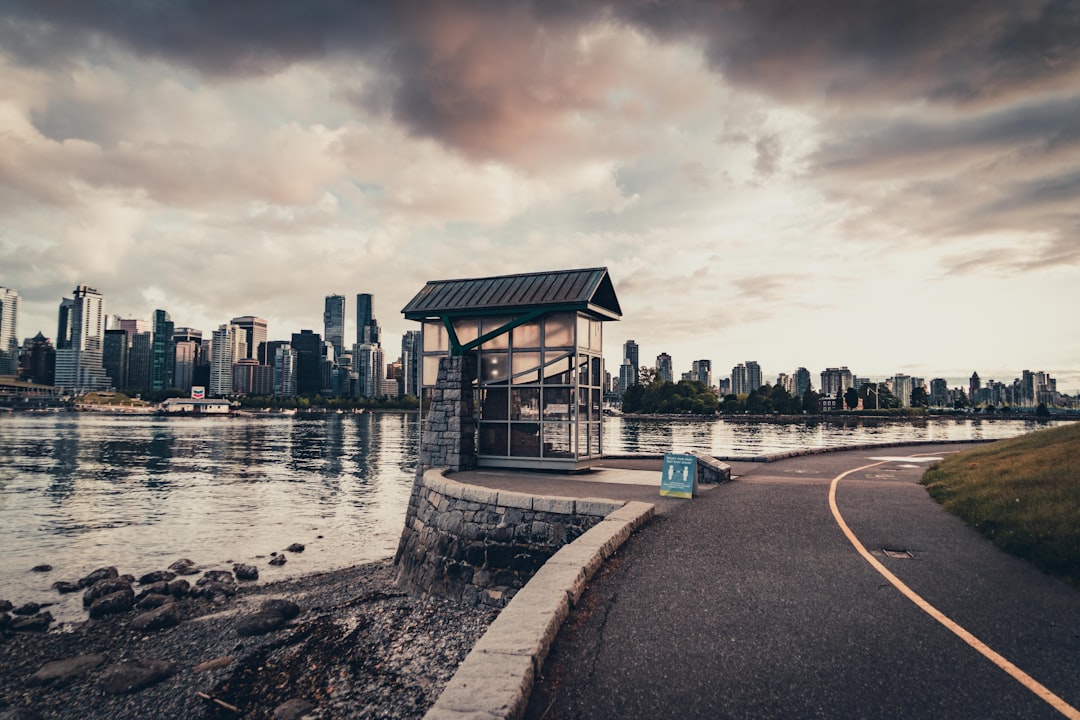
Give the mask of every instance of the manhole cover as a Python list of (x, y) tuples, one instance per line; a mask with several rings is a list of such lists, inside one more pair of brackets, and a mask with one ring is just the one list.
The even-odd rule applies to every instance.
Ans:
[(889, 558), (900, 559), (914, 559), (914, 555), (908, 550), (896, 549), (890, 549), (882, 548), (881, 552)]

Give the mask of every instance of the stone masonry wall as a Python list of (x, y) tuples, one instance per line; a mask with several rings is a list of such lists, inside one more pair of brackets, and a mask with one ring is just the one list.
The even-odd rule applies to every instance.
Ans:
[(441, 357), (432, 400), (424, 421), (417, 473), (417, 480), (431, 467), (444, 467), (454, 471), (476, 468), (475, 429), (472, 383), (475, 376), (474, 358), (466, 357)]
[(468, 605), (479, 604), (502, 607), (560, 547), (574, 540), (624, 504), (603, 500), (536, 496), (461, 484), (444, 477), (441, 468), (428, 471), (416, 480), (395, 562), (398, 567), (397, 585), (409, 592), (447, 597)]

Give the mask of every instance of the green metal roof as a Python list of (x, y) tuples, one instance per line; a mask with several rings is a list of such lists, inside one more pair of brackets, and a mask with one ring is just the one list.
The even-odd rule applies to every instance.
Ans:
[(618, 320), (622, 312), (606, 267), (498, 276), (485, 278), (429, 281), (401, 311), (407, 319), (417, 320), (474, 316), (545, 310), (576, 310), (589, 312), (601, 319)]

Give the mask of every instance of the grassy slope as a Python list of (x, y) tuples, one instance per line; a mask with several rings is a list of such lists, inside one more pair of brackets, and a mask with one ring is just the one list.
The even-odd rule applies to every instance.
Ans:
[(1080, 588), (1080, 422), (1069, 425), (1035, 432), (1016, 438), (998, 442), (947, 458), (929, 470), (922, 480), (933, 498), (993, 540), (1003, 550), (1026, 559), (1045, 571), (1064, 578)]

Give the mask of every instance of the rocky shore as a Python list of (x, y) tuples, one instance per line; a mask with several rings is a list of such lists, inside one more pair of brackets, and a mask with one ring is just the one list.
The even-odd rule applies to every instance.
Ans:
[(47, 606), (28, 603), (16, 608), (0, 599), (0, 720), (79, 717), (88, 720), (117, 720), (121, 718), (411, 718), (423, 716), (497, 612), (489, 607), (467, 607), (436, 598), (414, 599), (393, 585), (394, 567), (385, 561), (260, 585), (253, 583), (253, 567), (237, 564), (232, 571), (200, 571), (188, 560), (136, 578), (105, 567), (75, 582), (56, 583), (57, 592), (81, 592), (89, 619), (52, 630)]

